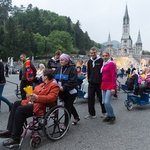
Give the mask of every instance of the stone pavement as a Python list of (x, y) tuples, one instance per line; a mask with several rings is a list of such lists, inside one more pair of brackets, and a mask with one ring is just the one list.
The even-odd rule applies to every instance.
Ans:
[[(84, 116), (87, 115), (87, 100), (82, 99), (78, 99), (77, 103), (75, 105), (80, 115), (81, 121), (76, 126), (70, 125), (70, 128), (67, 134), (61, 140), (57, 141), (50, 141), (45, 138), (42, 139), (42, 142), (38, 150), (150, 150), (150, 138), (149, 134), (150, 124), (150, 104), (143, 107), (137, 106), (133, 106), (133, 110), (129, 111), (125, 108), (124, 103), (125, 98), (126, 100), (126, 94), (121, 90), (118, 94), (118, 100), (111, 100), (115, 111), (116, 117), (116, 123), (113, 125), (109, 125), (106, 123), (102, 122), (100, 107), (97, 101), (95, 105), (97, 114), (97, 119), (88, 120), (84, 119)], [(2, 111), (0, 114), (0, 130), (6, 128), (7, 121), (9, 113), (8, 108), (2, 101)], [(14, 102), (17, 98), (14, 93), (15, 85), (7, 83), (4, 90), (4, 95), (9, 99)], [(22, 145), (21, 150), (25, 150), (30, 149), (29, 145), (30, 139), (29, 133)], [(7, 80), (19, 83), (18, 75), (11, 75)], [(0, 150), (7, 150), (1, 145), (4, 139), (0, 139)], [(118, 79), (124, 83), (125, 79)]]

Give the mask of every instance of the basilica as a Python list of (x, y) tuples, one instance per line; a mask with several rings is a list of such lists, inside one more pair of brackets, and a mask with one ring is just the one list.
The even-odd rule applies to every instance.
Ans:
[(125, 13), (123, 17), (122, 35), (120, 45), (118, 48), (113, 48), (113, 43), (112, 45), (111, 38), (110, 34), (109, 32), (108, 39), (105, 51), (109, 52), (111, 56), (127, 56), (131, 55), (129, 56), (139, 57), (141, 55), (142, 49), (142, 45), (140, 32), (139, 30), (138, 35), (136, 43), (134, 45), (132, 39), (130, 35), (130, 19), (129, 17), (127, 5), (126, 4)]

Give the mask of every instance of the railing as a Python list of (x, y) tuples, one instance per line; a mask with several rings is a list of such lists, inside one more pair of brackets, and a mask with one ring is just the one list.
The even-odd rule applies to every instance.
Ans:
[(21, 99), (21, 95), (20, 88), (18, 84), (10, 81), (6, 81), (6, 82), (16, 85), (16, 89), (14, 91), (16, 96), (20, 99)]

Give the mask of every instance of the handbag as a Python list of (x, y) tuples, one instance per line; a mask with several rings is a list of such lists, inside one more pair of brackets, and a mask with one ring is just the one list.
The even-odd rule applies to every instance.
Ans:
[(148, 86), (148, 81), (147, 83), (146, 79), (144, 83), (139, 86), (142, 88), (147, 88)]

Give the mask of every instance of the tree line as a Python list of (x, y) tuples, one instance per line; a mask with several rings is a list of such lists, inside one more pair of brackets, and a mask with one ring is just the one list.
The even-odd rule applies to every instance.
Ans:
[(12, 8), (11, 0), (1, 0), (0, 3), (0, 57), (5, 60), (9, 57), (13, 57), (16, 61), (21, 53), (25, 53), (29, 56), (40, 57), (49, 57), (53, 55), (56, 50), (60, 50), (65, 53), (76, 55), (80, 54), (84, 55), (93, 45), (99, 48), (102, 46), (89, 38), (88, 31), (83, 32), (81, 28), (80, 22), (73, 23), (70, 17), (65, 16), (61, 16), (53, 12), (46, 10), (40, 9), (29, 4), (27, 8), (14, 6)]

